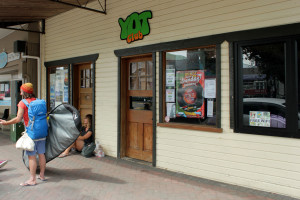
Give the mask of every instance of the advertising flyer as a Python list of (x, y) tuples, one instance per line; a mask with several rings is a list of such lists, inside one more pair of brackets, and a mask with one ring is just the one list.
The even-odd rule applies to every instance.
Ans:
[(166, 69), (166, 86), (175, 86), (175, 69)]
[(252, 126), (269, 127), (270, 127), (270, 112), (254, 111), (250, 111), (249, 116), (250, 116), (249, 119), (249, 125)]
[(166, 89), (166, 102), (175, 102), (175, 89)]
[(205, 76), (203, 70), (190, 70), (186, 71), (177, 71), (176, 74), (176, 117), (195, 118), (205, 118), (205, 111), (204, 90), (204, 86)]

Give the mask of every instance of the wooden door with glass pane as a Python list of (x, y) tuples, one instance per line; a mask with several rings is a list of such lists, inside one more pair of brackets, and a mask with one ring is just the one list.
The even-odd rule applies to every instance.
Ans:
[(126, 127), (127, 131), (126, 138), (126, 156), (133, 158), (142, 160), (152, 162), (153, 136), (153, 130), (152, 107), (152, 96), (153, 98), (152, 89), (152, 68), (153, 66), (152, 61), (152, 57), (144, 57), (140, 59), (130, 59), (127, 63), (127, 70), (128, 74), (127, 79), (128, 83), (127, 94), (127, 120)]
[(93, 96), (92, 92), (93, 94), (92, 88), (93, 88), (91, 64), (79, 64), (78, 67), (79, 88), (77, 88), (78, 90), (78, 109), (80, 113), (82, 121), (87, 114), (92, 114)]

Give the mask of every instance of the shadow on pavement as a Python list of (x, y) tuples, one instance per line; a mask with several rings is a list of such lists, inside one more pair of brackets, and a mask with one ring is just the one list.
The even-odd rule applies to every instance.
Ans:
[(108, 182), (118, 184), (124, 184), (127, 182), (120, 179), (103, 175), (95, 173), (92, 172), (92, 168), (69, 169), (60, 169), (56, 168), (48, 167), (46, 169), (46, 173), (49, 178), (46, 182), (58, 182), (61, 180), (76, 180), (81, 179), (92, 180), (102, 182)]

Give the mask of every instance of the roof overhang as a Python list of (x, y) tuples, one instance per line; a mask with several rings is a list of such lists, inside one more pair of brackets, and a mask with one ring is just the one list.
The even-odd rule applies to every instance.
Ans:
[[(42, 33), (45, 33), (45, 19), (52, 17), (70, 10), (74, 8), (79, 8), (103, 14), (106, 14), (106, 0), (25, 0), (0, 0), (0, 28), (10, 29), (17, 30)], [(32, 22), (38, 22), (39, 26), (36, 28), (32, 29), (31, 26), (24, 26), (24, 24), (34, 23)], [(99, 5), (96, 9), (88, 6), (88, 3), (92, 2), (97, 1)]]

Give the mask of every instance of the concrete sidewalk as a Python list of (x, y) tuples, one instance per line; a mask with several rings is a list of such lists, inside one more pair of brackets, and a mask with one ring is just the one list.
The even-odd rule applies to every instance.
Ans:
[(0, 169), (0, 199), (7, 200), (15, 200), (20, 199), (27, 200), (62, 200), (81, 199), (122, 200), (168, 200), (166, 199), (175, 200), (245, 200), (292, 200), (293, 198), (231, 185), (216, 182), (194, 177), (159, 169), (149, 166), (110, 157), (98, 158), (94, 157), (90, 158), (85, 158), (77, 153), (71, 155), (64, 158), (57, 158), (47, 163), (46, 176), (48, 180), (44, 182), (38, 180), (38, 185), (32, 186), (22, 187), (18, 185), (29, 178), (29, 173), (22, 161), (21, 151), (16, 149), (13, 142), (10, 141), (9, 134), (0, 132), (0, 160), (9, 159), (8, 164)]

